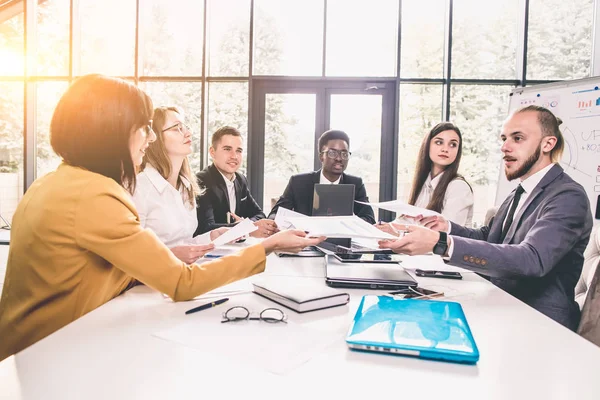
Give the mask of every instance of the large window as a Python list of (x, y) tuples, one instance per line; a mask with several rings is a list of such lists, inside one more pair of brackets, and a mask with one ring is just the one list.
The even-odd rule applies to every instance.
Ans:
[(248, 76), (249, 72), (250, 14), (250, 0), (208, 0), (207, 21), (208, 75), (213, 76)]
[(23, 140), (24, 110), (24, 82), (15, 82), (6, 78), (24, 76), (24, 56), (23, 52), (24, 36), (23, 13), (14, 16), (4, 21), (0, 20), (0, 171), (0, 215), (10, 221), (23, 192), (23, 152), (24, 144)]
[[(592, 68), (594, 14), (599, 5), (592, 0), (512, 0), (489, 2), (474, 0), (285, 0), (181, 0), (176, 2), (164, 0), (48, 0), (34, 3), (35, 18), (25, 18), (22, 0), (0, 3), (0, 211), (10, 216), (28, 183), (56, 167), (60, 160), (51, 150), (49, 126), (55, 104), (72, 80), (83, 74), (100, 73), (124, 78), (147, 90), (156, 105), (179, 105), (194, 133), (192, 164), (195, 173), (209, 164), (208, 150), (213, 131), (227, 124), (242, 131), (245, 153), (241, 171), (249, 176), (253, 194), (268, 212), (272, 201), (282, 193), (290, 175), (318, 168), (315, 140), (326, 128), (345, 129), (351, 137), (352, 157), (347, 172), (362, 176), (372, 200), (408, 199), (421, 139), (438, 121), (449, 120), (459, 125), (465, 138), (461, 171), (475, 192), (475, 223), (481, 223), (486, 210), (493, 205), (500, 163), (498, 133), (506, 116), (509, 92), (514, 87), (590, 76)], [(299, 89), (307, 82), (328, 83), (315, 92), (303, 92)], [(254, 92), (260, 86), (268, 93), (259, 110)], [(268, 89), (275, 82), (285, 83), (286, 92)], [(25, 147), (24, 135), (36, 148)], [(29, 37), (25, 46), (25, 22)]]
[(179, 0), (175, 3), (167, 0), (144, 0), (143, 5), (140, 9), (140, 75), (167, 76), (200, 76), (202, 72), (202, 58), (203, 24), (198, 22), (203, 20), (203, 7), (197, 7), (197, 0)]
[(301, 2), (288, 2), (277, 0), (256, 0), (254, 32), (254, 74), (259, 75), (314, 76), (321, 75), (323, 36), (323, 2), (319, 0), (305, 0)]
[(572, 0), (567, 2), (559, 0), (530, 0), (530, 12), (527, 62), (529, 79), (538, 79), (557, 80), (583, 78), (590, 75), (590, 65), (592, 50), (592, 21), (594, 14), (594, 0)]
[(51, 0), (42, 3), (37, 10), (37, 61), (35, 65), (35, 74), (41, 76), (45, 75), (50, 76), (56, 75), (61, 76), (69, 76), (69, 14), (70, 0)]
[(82, 75), (92, 73), (99, 73), (118, 76), (133, 76), (135, 62), (136, 0), (106, 0), (102, 1), (88, 0), (79, 0), (79, 11), (77, 28), (74, 32), (74, 44), (73, 59), (75, 75)]
[(452, 77), (458, 78), (505, 79), (514, 79), (516, 72), (516, 63), (518, 24), (518, 6), (521, 0), (508, 0), (483, 2), (478, 0), (454, 0), (454, 15), (452, 35)]
[(400, 73), (403, 78), (443, 78), (444, 66), (444, 41), (446, 4), (446, 0), (424, 0), (422, 1), (406, 1), (402, 2), (401, 47)]
[(330, 76), (396, 76), (396, 66), (398, 19), (398, 12), (399, 2), (395, 0), (363, 1), (358, 0), (328, 0), (327, 5), (327, 49), (326, 74)]

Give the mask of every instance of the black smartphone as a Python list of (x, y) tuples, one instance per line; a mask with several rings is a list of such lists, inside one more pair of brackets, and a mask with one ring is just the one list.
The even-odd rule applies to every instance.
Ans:
[(419, 269), (416, 269), (416, 275), (420, 277), (432, 277), (436, 278), (455, 279), (462, 279), (462, 275), (458, 272), (440, 271), (427, 271)]
[(396, 264), (402, 262), (402, 256), (395, 254), (364, 253), (337, 253), (333, 256), (344, 263), (392, 263)]

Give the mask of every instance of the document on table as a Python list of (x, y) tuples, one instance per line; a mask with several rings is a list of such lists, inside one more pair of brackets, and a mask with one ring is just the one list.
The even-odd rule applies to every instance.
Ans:
[(283, 207), (279, 207), (274, 220), (280, 230), (289, 229), (293, 227), (291, 223), (289, 222), (288, 218), (293, 217), (305, 217), (305, 215), (288, 209)]
[(304, 217), (294, 217), (287, 219), (293, 224), (295, 228), (308, 232), (308, 236), (325, 236), (329, 238), (361, 238), (384, 239), (390, 239), (395, 240), (397, 237), (382, 231), (358, 217), (354, 215), (352, 216), (334, 216), (312, 217), (302, 216)]
[(258, 229), (250, 219), (244, 219), (226, 232), (211, 242), (217, 247), (228, 243), (238, 239)]
[(423, 215), (425, 217), (437, 215), (441, 215), (434, 211), (419, 207), (414, 206), (406, 203), (399, 200), (387, 201), (388, 202), (371, 203), (356, 201), (358, 203), (368, 205), (372, 207), (378, 208), (390, 211), (395, 212), (399, 215), (405, 215), (414, 217), (419, 215)]
[[(246, 363), (250, 368), (258, 367), (278, 375), (284, 375), (322, 353), (328, 346), (337, 341), (344, 341), (345, 331), (326, 332), (306, 327), (289, 320), (285, 323), (267, 323), (260, 321), (242, 321), (226, 323), (220, 323), (221, 315), (214, 312), (202, 312), (191, 316), (189, 321), (153, 334), (153, 336), (207, 353), (211, 353), (221, 357)], [(263, 303), (251, 306), (245, 303), (250, 310), (261, 310), (265, 307)], [(219, 311), (224, 312), (225, 308)]]

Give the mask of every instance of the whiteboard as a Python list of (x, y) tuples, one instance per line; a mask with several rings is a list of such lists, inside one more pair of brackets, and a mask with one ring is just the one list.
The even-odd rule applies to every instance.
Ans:
[[(509, 108), (509, 114), (518, 109), (531, 105), (545, 106), (564, 122), (559, 127), (565, 140), (565, 146), (563, 156), (560, 164), (568, 175), (584, 187), (589, 198), (592, 214), (597, 214), (600, 210), (597, 210), (600, 193), (600, 77), (593, 77), (584, 79), (539, 85), (523, 88), (516, 88), (510, 93)], [(518, 183), (518, 179), (508, 183), (504, 171), (504, 166), (501, 165), (495, 202), (496, 206), (500, 205)]]

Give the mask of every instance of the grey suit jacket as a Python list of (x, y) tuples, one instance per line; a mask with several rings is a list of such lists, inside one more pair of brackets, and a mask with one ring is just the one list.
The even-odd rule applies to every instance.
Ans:
[(528, 197), (516, 216), (504, 240), (500, 243), (502, 226), (514, 195), (514, 190), (499, 208), (489, 225), (475, 230), (452, 224), (451, 229), (454, 245), (450, 263), (489, 276), (494, 284), (551, 318), (575, 331), (579, 323), (580, 311), (574, 299), (574, 289), (582, 270), (583, 253), (589, 240), (593, 222), (588, 198), (582, 186), (572, 180), (557, 163), (548, 172)]

